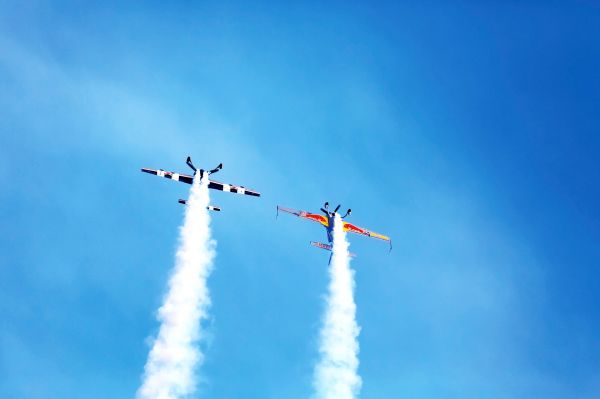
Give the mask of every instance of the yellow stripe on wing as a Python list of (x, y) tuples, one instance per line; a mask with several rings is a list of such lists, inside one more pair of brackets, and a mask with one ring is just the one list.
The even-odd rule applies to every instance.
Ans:
[(387, 236), (377, 233), (373, 232), (370, 232), (370, 236), (376, 238), (387, 241), (390, 241), (390, 238)]

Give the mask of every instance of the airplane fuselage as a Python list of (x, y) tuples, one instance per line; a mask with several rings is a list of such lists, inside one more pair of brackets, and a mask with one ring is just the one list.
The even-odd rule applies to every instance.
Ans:
[(326, 230), (328, 239), (328, 241), (331, 245), (333, 242), (333, 232), (335, 221), (335, 213), (332, 213), (328, 212), (326, 216), (327, 217), (328, 225), (324, 226)]

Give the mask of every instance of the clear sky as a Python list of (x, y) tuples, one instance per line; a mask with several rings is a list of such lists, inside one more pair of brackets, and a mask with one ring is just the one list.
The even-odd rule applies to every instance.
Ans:
[(326, 240), (319, 226), (284, 215), (275, 220), (276, 204), (316, 211), (325, 201), (353, 208), (352, 223), (392, 236), (395, 249), (388, 255), (386, 244), (354, 235), (357, 315), (360, 326), (362, 398), (600, 398), (600, 164), (600, 7), (592, 1), (410, 2), (406, 4), (253, 2), (111, 4), (0, 1), (0, 398), (132, 398), (138, 389), (151, 338), (159, 328), (155, 318), (173, 261), (186, 186), (140, 173), (140, 166), (186, 172), (185, 156), (206, 168), (225, 163), (218, 179), (262, 191), (261, 199), (212, 192), (213, 202), (224, 209), (212, 218), (218, 253), (210, 285), (213, 303), (199, 398), (309, 398), (326, 282), (327, 253), (308, 245), (309, 240)]

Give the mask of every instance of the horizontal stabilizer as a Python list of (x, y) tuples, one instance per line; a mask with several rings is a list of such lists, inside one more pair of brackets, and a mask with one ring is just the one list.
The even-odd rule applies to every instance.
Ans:
[[(332, 251), (332, 245), (322, 243), (318, 242), (311, 241), (310, 244), (314, 246), (325, 250)], [(352, 253), (349, 253), (350, 256), (354, 258), (355, 256), (356, 258), (356, 254)]]
[(318, 242), (311, 241), (310, 244), (316, 247), (326, 250), (331, 251), (332, 249), (332, 245), (330, 245)]
[[(221, 211), (221, 208), (217, 206), (214, 206), (211, 205), (207, 206), (207, 209), (213, 211)], [(180, 199), (177, 201), (181, 204), (185, 205), (187, 204), (187, 200), (181, 199)]]

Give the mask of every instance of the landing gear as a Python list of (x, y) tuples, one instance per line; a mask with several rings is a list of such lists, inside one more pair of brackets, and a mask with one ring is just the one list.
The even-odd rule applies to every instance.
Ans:
[[(333, 217), (338, 211), (341, 206), (342, 205), (338, 205), (333, 211), (334, 212), (329, 211), (329, 203), (327, 202), (325, 202), (323, 207), (320, 209), (323, 213), (329, 217)], [(351, 213), (351, 209), (348, 209), (345, 215), (341, 217), (342, 219), (350, 215)]]
[[(203, 168), (199, 170), (194, 166), (192, 162), (191, 157), (188, 156), (186, 162), (186, 163), (194, 172), (195, 173), (199, 171), (201, 177), (203, 177), (205, 172)], [(223, 168), (223, 164), (221, 162), (217, 167), (209, 171), (208, 170), (208, 175), (212, 174), (217, 172)]]
[(221, 162), (218, 166), (210, 171), (209, 170), (209, 174), (212, 174), (217, 172), (222, 169), (223, 165)]
[(186, 163), (195, 173), (197, 170), (193, 164), (190, 156), (188, 156), (186, 162)]

